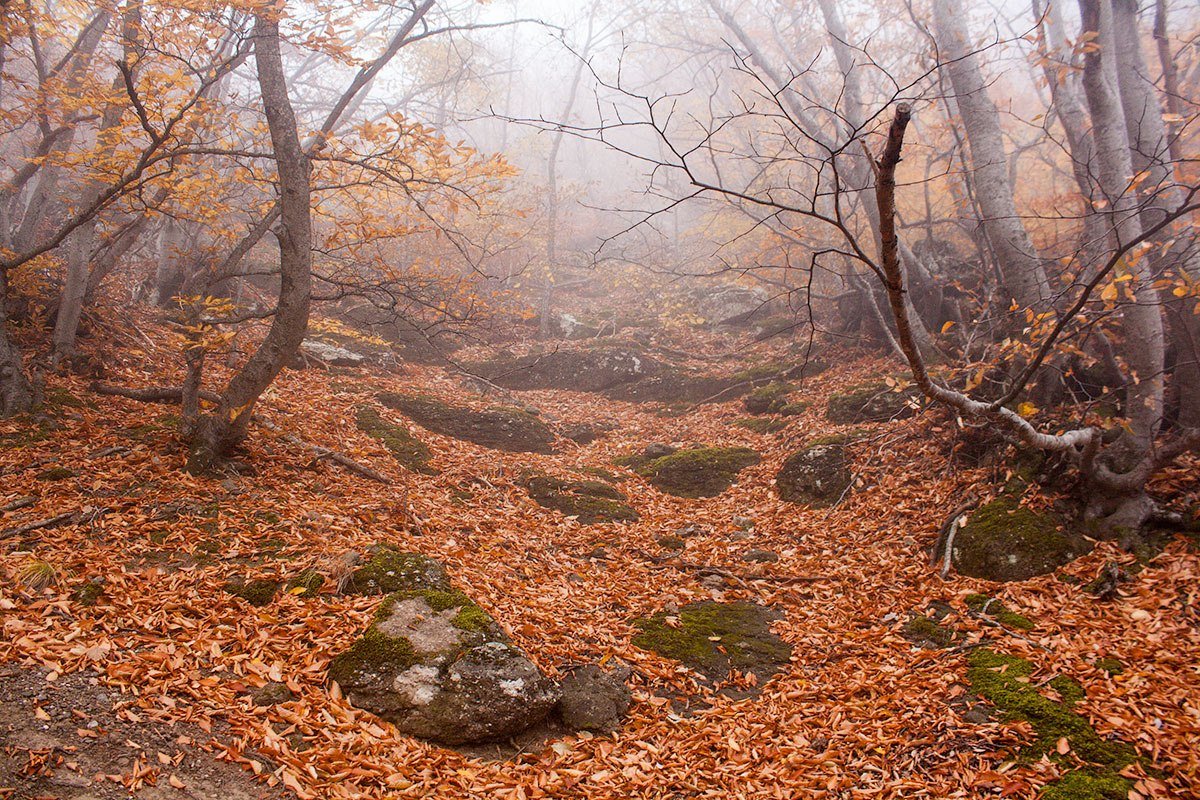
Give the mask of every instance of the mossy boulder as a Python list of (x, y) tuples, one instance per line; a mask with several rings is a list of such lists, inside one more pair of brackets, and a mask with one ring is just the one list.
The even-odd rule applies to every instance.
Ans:
[(997, 581), (1023, 580), (1048, 573), (1090, 551), (1094, 545), (1070, 527), (1062, 517), (1052, 512), (1036, 512), (1020, 505), (1015, 499), (1005, 496), (992, 501), (978, 508), (970, 514), (966, 523), (957, 532), (953, 541), (952, 563), (960, 574)]
[(291, 594), (305, 598), (317, 595), (320, 589), (325, 582), (325, 576), (313, 569), (305, 569), (293, 576), (286, 584), (286, 591)]
[(386, 393), (378, 396), (379, 402), (386, 407), (402, 412), (418, 424), (433, 432), (501, 451), (551, 453), (554, 439), (552, 431), (538, 418), (521, 409), (502, 407), (479, 410), (452, 405), (427, 396)]
[(913, 404), (920, 395), (913, 390), (897, 391), (888, 385), (881, 383), (855, 387), (843, 393), (835, 394), (829, 398), (826, 413), (827, 420), (836, 424), (855, 424), (871, 422), (884, 422), (912, 417), (917, 412)]
[(526, 480), (525, 485), (532, 499), (540, 506), (560, 511), (565, 515), (577, 518), (579, 522), (586, 524), (602, 522), (625, 522), (638, 520), (638, 513), (624, 502), (624, 496), (608, 483), (592, 480), (572, 480), (543, 475), (535, 475)]
[(770, 624), (781, 617), (780, 613), (770, 608), (747, 602), (724, 603), (705, 601), (684, 606), (677, 614), (660, 613), (634, 622), (639, 631), (631, 640), (635, 646), (681, 662), (713, 681), (725, 680), (733, 668), (744, 673), (753, 673), (761, 683), (788, 665), (792, 650), (789, 644), (770, 631)]
[(280, 587), (280, 581), (264, 578), (247, 581), (240, 579), (230, 581), (225, 587), (227, 592), (243, 599), (257, 607), (265, 606), (273, 600)]
[(947, 648), (955, 642), (958, 634), (953, 629), (940, 623), (925, 615), (913, 615), (905, 624), (902, 629), (902, 635), (910, 642), (924, 648), (935, 649)]
[(605, 390), (604, 394), (612, 399), (633, 402), (654, 402), (691, 405), (707, 401), (720, 402), (736, 399), (750, 390), (752, 386), (731, 376), (712, 375), (673, 368), (665, 368), (659, 372), (637, 381), (621, 384)]
[(776, 476), (776, 489), (781, 499), (788, 502), (818, 506), (827, 506), (837, 503), (851, 486), (853, 477), (849, 467), (849, 461), (846, 446), (849, 439), (844, 436), (812, 441), (804, 448), (791, 455), (785, 460)]
[(356, 410), (356, 424), (359, 429), (385, 446), (402, 466), (414, 472), (429, 474), (434, 472), (429, 465), (430, 453), (429, 448), (403, 426), (389, 421), (382, 417), (377, 410), (369, 406), (362, 406)]
[(651, 484), (662, 491), (679, 497), (696, 498), (715, 496), (729, 488), (742, 470), (759, 462), (761, 458), (756, 451), (743, 447), (702, 447), (686, 449), (649, 461), (638, 468), (638, 473), (649, 480)]
[(1058, 742), (1065, 737), (1070, 747), (1070, 755), (1087, 766), (1071, 771), (1045, 789), (1042, 797), (1060, 800), (1101, 800), (1125, 798), (1133, 783), (1119, 774), (1122, 769), (1140, 759), (1136, 751), (1130, 744), (1101, 737), (1086, 717), (1073, 709), (1084, 694), (1081, 686), (1073, 680), (1061, 675), (1048, 683), (1059, 697), (1053, 698), (1042, 693), (1031, 679), (1035, 667), (1029, 661), (983, 647), (972, 652), (968, 660), (968, 680), (974, 692), (991, 702), (1007, 720), (1021, 720), (1030, 724), (1034, 732), (1034, 740), (1022, 749), (1019, 756), (1022, 761), (1033, 762), (1045, 757), (1066, 761), (1058, 752)]
[(472, 366), (471, 371), (502, 387), (519, 390), (532, 389), (560, 389), (591, 392), (602, 391), (656, 374), (662, 368), (658, 362), (645, 354), (638, 345), (620, 346), (609, 344), (586, 348), (553, 350), (549, 352), (514, 358), (502, 358)]
[(451, 745), (506, 740), (542, 720), (560, 700), (560, 687), (514, 646), (492, 617), (460, 592), (448, 589), (403, 591), (387, 596), (369, 627), (349, 649), (332, 660), (328, 673), (353, 705), (380, 716), (406, 734)]
[(388, 594), (399, 591), (429, 590), (450, 591), (450, 579), (443, 566), (436, 560), (417, 553), (403, 551), (386, 544), (375, 546), (369, 560), (352, 573), (344, 589), (345, 593), (365, 595)]
[(772, 414), (779, 413), (789, 405), (789, 397), (795, 388), (789, 383), (776, 381), (754, 389), (743, 398), (743, 406), (747, 413), (754, 414)]

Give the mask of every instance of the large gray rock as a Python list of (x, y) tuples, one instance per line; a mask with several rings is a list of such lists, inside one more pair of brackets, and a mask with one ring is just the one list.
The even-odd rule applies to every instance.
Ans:
[(710, 324), (719, 325), (733, 325), (747, 323), (756, 316), (767, 316), (770, 312), (770, 294), (759, 288), (752, 288), (733, 285), (706, 285), (693, 292), (694, 307), (697, 314)]
[(304, 340), (301, 345), (301, 350), (304, 355), (315, 360), (331, 366), (348, 366), (353, 367), (360, 366), (367, 360), (366, 356), (336, 345), (318, 340)]
[(504, 740), (541, 721), (561, 699), (559, 685), (541, 673), (535, 664), (510, 642), (495, 620), (460, 592), (424, 590), (395, 593), (387, 598), (370, 626), (348, 651), (338, 656), (330, 665), (329, 678), (337, 682), (352, 704), (385, 719), (406, 734), (452, 745)]

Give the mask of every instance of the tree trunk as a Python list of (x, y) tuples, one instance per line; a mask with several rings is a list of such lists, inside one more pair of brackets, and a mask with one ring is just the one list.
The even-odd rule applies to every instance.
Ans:
[(10, 338), (8, 329), (7, 304), (7, 279), (4, 271), (0, 269), (0, 417), (5, 417), (30, 410), (36, 401), (34, 390), (24, 371), (20, 351)]
[(1012, 186), (1008, 177), (1008, 159), (996, 107), (989, 96), (977, 58), (971, 47), (965, 24), (966, 13), (960, 0), (935, 0), (934, 7), (938, 42), (945, 66), (955, 93), (970, 150), (975, 193), (984, 215), (982, 223), (989, 240), (996, 253), (1006, 290), (1024, 308), (1044, 311), (1051, 294), (1043, 261), (1037, 253), (1017, 211)]
[(189, 441), (190, 451), (188, 470), (205, 473), (218, 465), (245, 439), (256, 401), (283, 368), (295, 356), (306, 334), (311, 296), (312, 236), (310, 210), (310, 174), (308, 158), (301, 145), (294, 113), (288, 94), (280, 51), (278, 20), (267, 18), (268, 10), (256, 15), (254, 29), (257, 75), (278, 171), (280, 222), (278, 233), (281, 283), (277, 310), (264, 341), (239, 372), (231, 380), (213, 411), (199, 416)]

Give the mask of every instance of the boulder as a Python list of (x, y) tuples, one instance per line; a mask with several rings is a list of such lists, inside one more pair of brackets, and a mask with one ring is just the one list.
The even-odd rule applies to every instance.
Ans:
[(756, 318), (769, 316), (771, 312), (770, 303), (770, 296), (764, 289), (730, 285), (705, 285), (691, 292), (694, 311), (706, 322), (713, 325), (746, 325)]
[(631, 705), (632, 695), (625, 682), (629, 674), (629, 669), (608, 672), (596, 665), (588, 664), (573, 669), (566, 674), (561, 685), (562, 696), (558, 708), (561, 721), (572, 730), (585, 730), (597, 732), (609, 732), (616, 729)]
[(525, 410), (506, 407), (497, 407), (481, 410), (452, 405), (427, 396), (384, 393), (377, 398), (383, 406), (400, 411), (424, 428), (437, 433), (501, 451), (551, 453), (555, 434), (540, 420)]
[(845, 447), (847, 440), (843, 437), (831, 437), (827, 439), (812, 441), (803, 449), (789, 456), (783, 463), (776, 477), (776, 490), (783, 501), (819, 506), (825, 506), (836, 503), (850, 487), (852, 479)]
[(616, 344), (575, 349), (564, 349), (514, 358), (503, 358), (473, 366), (471, 371), (502, 387), (519, 390), (545, 388), (597, 392), (642, 379), (659, 372), (660, 364), (645, 354), (638, 345), (620, 346)]
[(301, 351), (304, 356), (330, 366), (358, 367), (365, 363), (367, 359), (364, 355), (330, 343), (314, 339), (305, 339), (301, 345)]
[(750, 390), (751, 385), (731, 376), (719, 376), (673, 368), (664, 368), (655, 374), (636, 381), (618, 384), (602, 392), (611, 399), (632, 402), (700, 403), (705, 401), (720, 402), (735, 399)]
[(731, 669), (755, 674), (760, 684), (789, 664), (792, 647), (770, 631), (770, 624), (781, 617), (780, 613), (770, 608), (748, 602), (723, 603), (706, 601), (686, 605), (675, 614), (664, 612), (633, 622), (640, 631), (631, 642), (636, 646), (679, 661), (713, 681), (721, 681), (728, 677)]
[(884, 383), (856, 387), (830, 397), (826, 415), (829, 421), (839, 424), (857, 424), (867, 422), (884, 422), (908, 418), (915, 415), (916, 409), (913, 403), (921, 396), (913, 390), (897, 391)]
[(793, 406), (803, 412), (803, 405), (790, 403), (790, 395), (794, 388), (791, 384), (784, 382), (773, 382), (750, 391), (743, 399), (743, 405), (746, 411), (751, 414), (773, 414), (793, 411)]
[(638, 473), (649, 480), (651, 484), (662, 491), (679, 497), (694, 498), (715, 496), (729, 488), (742, 470), (759, 462), (761, 458), (756, 451), (743, 447), (714, 447), (700, 446), (686, 449), (649, 461), (637, 469)]
[(616, 429), (616, 424), (609, 422), (594, 423), (588, 422), (566, 424), (559, 430), (563, 437), (582, 445), (587, 445), (603, 437), (608, 433)]
[(966, 523), (957, 531), (953, 540), (952, 564), (960, 574), (997, 581), (1023, 580), (1047, 573), (1091, 551), (1093, 544), (1069, 526), (1065, 520), (1053, 512), (1036, 512), (1019, 504), (1015, 499), (1005, 496), (992, 501), (971, 512)]
[(535, 475), (526, 480), (525, 485), (532, 499), (540, 506), (556, 510), (585, 524), (601, 522), (624, 522), (638, 520), (638, 514), (624, 502), (624, 496), (610, 485), (601, 481), (564, 479), (545, 475)]
[(494, 619), (459, 591), (400, 591), (388, 596), (365, 633), (346, 651), (333, 660), (328, 671), (352, 704), (383, 718), (408, 735), (452, 745), (505, 740), (541, 721), (556, 705), (562, 695), (557, 684), (543, 674), (528, 657), (513, 645)]
[(402, 551), (388, 544), (380, 544), (373, 549), (370, 559), (352, 572), (343, 591), (348, 594), (370, 595), (387, 594), (399, 591), (450, 591), (450, 579), (443, 566), (436, 560), (417, 553)]

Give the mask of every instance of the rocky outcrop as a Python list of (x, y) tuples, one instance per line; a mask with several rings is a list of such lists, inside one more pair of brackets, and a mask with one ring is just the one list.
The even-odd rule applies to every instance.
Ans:
[(966, 523), (956, 532), (952, 546), (952, 565), (963, 575), (997, 581), (1023, 580), (1048, 573), (1090, 551), (1093, 545), (1058, 515), (1052, 512), (1036, 512), (1021, 505), (1011, 497), (1000, 497), (971, 512)]
[(535, 475), (526, 479), (525, 485), (532, 499), (540, 506), (556, 510), (585, 524), (601, 522), (624, 522), (638, 520), (638, 514), (626, 504), (624, 496), (610, 485), (601, 481), (564, 479), (546, 475)]
[(543, 720), (562, 696), (557, 683), (541, 673), (537, 666), (511, 642), (491, 616), (459, 591), (419, 590), (395, 592), (387, 597), (370, 626), (350, 648), (332, 661), (328, 673), (354, 705), (385, 719), (406, 734), (451, 745), (504, 740)]
[(783, 463), (776, 477), (776, 489), (781, 499), (790, 502), (826, 507), (839, 501), (851, 485), (852, 477), (848, 464), (846, 449), (847, 438), (842, 437), (832, 437), (811, 442), (803, 449), (789, 456)]
[(562, 349), (516, 358), (499, 359), (472, 366), (471, 371), (502, 387), (519, 390), (532, 389), (559, 389), (600, 392), (659, 373), (660, 363), (645, 354), (640, 347), (611, 345), (574, 349)]
[(654, 458), (640, 457), (625, 459), (624, 463), (635, 467), (637, 472), (662, 491), (679, 497), (696, 498), (715, 496), (729, 488), (742, 470), (759, 462), (761, 458), (756, 451), (743, 447), (717, 447), (697, 446)]
[(343, 347), (316, 339), (309, 339), (302, 342), (301, 351), (303, 357), (320, 362), (328, 366), (355, 367), (363, 365), (367, 360), (366, 356)]
[(503, 451), (548, 453), (552, 451), (554, 436), (550, 428), (533, 415), (518, 408), (498, 407), (479, 410), (449, 404), (428, 396), (386, 393), (378, 396), (379, 402), (386, 407), (400, 411), (419, 425), (433, 432)]
[(858, 424), (868, 422), (884, 422), (912, 417), (916, 412), (915, 404), (920, 395), (914, 390), (897, 391), (888, 385), (881, 383), (857, 387), (829, 397), (826, 417), (832, 422), (838, 424)]

